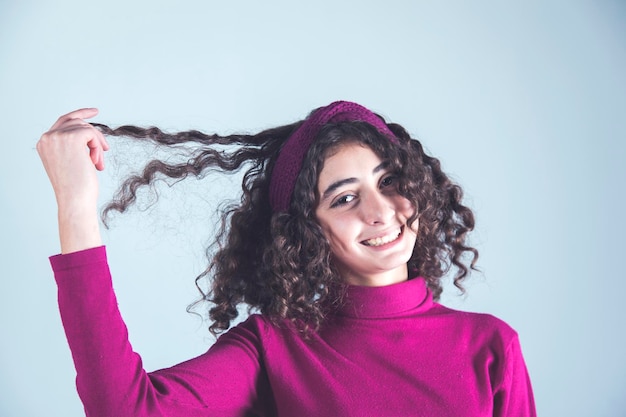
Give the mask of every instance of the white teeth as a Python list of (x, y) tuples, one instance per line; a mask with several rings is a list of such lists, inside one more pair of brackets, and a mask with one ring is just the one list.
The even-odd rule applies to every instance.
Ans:
[(367, 240), (363, 242), (365, 245), (370, 246), (380, 246), (391, 242), (395, 240), (399, 237), (401, 231), (399, 228), (398, 231), (389, 235), (383, 237), (379, 237), (372, 239)]

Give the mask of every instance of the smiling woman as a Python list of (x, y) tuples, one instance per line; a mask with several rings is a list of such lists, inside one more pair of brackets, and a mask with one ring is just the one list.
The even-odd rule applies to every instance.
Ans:
[[(460, 287), (476, 260), (477, 252), (465, 242), (474, 225), (473, 212), (462, 204), (462, 190), (442, 172), (438, 160), (425, 154), (421, 145), (398, 124), (389, 123), (357, 103), (339, 101), (313, 111), (305, 120), (252, 135), (208, 135), (195, 131), (167, 134), (158, 129), (123, 126), (115, 129), (84, 121), (97, 113), (96, 109), (82, 109), (61, 117), (42, 137), (37, 147), (57, 197), (62, 254), (51, 258), (59, 291), (59, 307), (77, 371), (77, 387), (88, 415), (109, 416), (262, 416), (401, 415), (434, 416), (535, 416), (533, 396), (517, 335), (508, 325), (490, 315), (460, 312), (438, 305), (442, 278), (452, 266), (456, 269), (455, 284)], [(202, 277), (211, 280), (211, 291), (201, 299), (210, 303), (211, 332), (224, 333), (205, 354), (172, 367), (147, 374), (138, 355), (132, 351), (116, 300), (96, 215), (97, 181), (94, 169), (104, 169), (105, 135), (148, 139), (170, 147), (193, 142), (200, 148), (188, 162), (173, 165), (159, 160), (151, 161), (140, 175), (128, 179), (103, 214), (125, 210), (135, 199), (137, 189), (162, 176), (179, 179), (217, 169), (234, 172), (246, 164), (241, 202), (223, 213), (222, 229), (216, 238), (219, 249)], [(242, 303), (258, 311), (236, 327), (230, 327)], [(473, 255), (467, 265), (465, 254)]]

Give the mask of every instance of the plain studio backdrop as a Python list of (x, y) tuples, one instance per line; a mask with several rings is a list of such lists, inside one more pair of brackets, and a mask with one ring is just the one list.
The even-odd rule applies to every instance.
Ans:
[[(403, 125), (429, 149), (466, 191), (467, 203), (476, 211), (477, 229), (471, 240), (481, 252), (479, 273), (473, 274), (464, 297), (448, 286), (442, 302), (452, 307), (495, 314), (518, 329), (541, 416), (626, 416), (626, 395), (624, 235), (624, 190), (626, 147), (626, 7), (623, 1), (319, 1), (302, 3), (285, 1), (189, 2), (134, 1), (5, 1), (0, 1), (0, 165), (1, 173), (0, 410), (0, 416), (83, 416), (74, 384), (75, 373), (57, 310), (55, 285), (47, 257), (58, 252), (55, 201), (34, 145), (60, 115), (80, 107), (98, 107), (102, 113), (94, 120), (109, 124), (157, 125), (169, 130), (196, 129), (219, 133), (249, 132), (302, 119), (311, 109), (339, 99), (356, 101)], [(200, 181), (190, 179), (170, 188), (162, 184), (159, 202), (147, 191), (135, 209), (111, 219), (111, 228), (104, 232), (119, 301), (135, 350), (141, 354), (147, 371), (169, 366), (204, 352), (212, 342), (204, 322), (184, 310), (197, 296), (193, 281), (206, 265), (203, 251), (214, 231), (218, 202), (238, 196), (238, 177), (209, 176)], [(101, 175), (101, 201), (106, 203), (124, 174), (140, 168), (155, 152), (114, 138), (106, 172)]]

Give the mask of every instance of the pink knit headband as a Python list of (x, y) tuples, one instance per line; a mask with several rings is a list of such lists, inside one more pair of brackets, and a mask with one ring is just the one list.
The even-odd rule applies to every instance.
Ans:
[(288, 210), (297, 178), (300, 172), (306, 153), (322, 127), (327, 124), (348, 121), (361, 121), (369, 124), (376, 128), (379, 132), (392, 140), (397, 141), (394, 135), (380, 118), (364, 107), (355, 103), (343, 101), (338, 101), (316, 110), (287, 140), (281, 150), (273, 169), (270, 184), (270, 203), (274, 212), (284, 212)]

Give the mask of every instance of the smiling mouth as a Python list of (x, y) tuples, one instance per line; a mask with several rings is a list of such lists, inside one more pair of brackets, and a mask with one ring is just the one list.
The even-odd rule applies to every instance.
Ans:
[(402, 231), (402, 228), (399, 228), (398, 230), (385, 236), (375, 238), (366, 240), (361, 243), (366, 246), (375, 247), (384, 245), (392, 242), (398, 239)]

